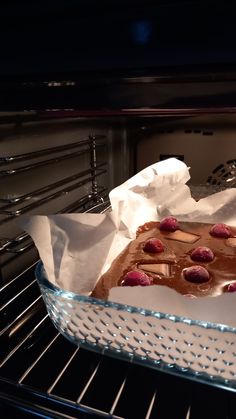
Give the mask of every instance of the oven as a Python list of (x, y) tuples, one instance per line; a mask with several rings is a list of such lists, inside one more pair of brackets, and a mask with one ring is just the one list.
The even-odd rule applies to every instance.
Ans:
[[(234, 391), (205, 384), (110, 357), (75, 346), (58, 333), (48, 316), (35, 277), (35, 267), (38, 261), (38, 254), (30, 238), (17, 224), (17, 218), (23, 214), (42, 214), (84, 212), (102, 213), (109, 208), (109, 191), (148, 165), (173, 156), (185, 162), (191, 169), (191, 188), (203, 197), (210, 185), (217, 190), (235, 186), (236, 146), (235, 138), (236, 126), (236, 74), (233, 53), (231, 8), (215, 6), (214, 11), (209, 1), (203, 7), (195, 2), (168, 2), (156, 5), (152, 2), (114, 2), (114, 7), (103, 1), (101, 10), (92, 2), (82, 3), (80, 12), (76, 5), (65, 6), (64, 1), (35, 11), (30, 4), (24, 9), (16, 8), (15, 12), (6, 7), (3, 11), (4, 22), (2, 31), (9, 36), (9, 21), (24, 27), (18, 39), (16, 28), (8, 39), (8, 46), (21, 47), (22, 58), (15, 69), (9, 48), (3, 49), (3, 65), (0, 71), (0, 320), (0, 409), (3, 417), (31, 418), (35, 417), (66, 418), (102, 417), (107, 418), (172, 418), (183, 419), (208, 418), (235, 419), (236, 399)], [(224, 15), (228, 20), (227, 35), (219, 37), (218, 27)], [(208, 30), (207, 12), (211, 12), (212, 32)], [(84, 36), (86, 49), (75, 43)], [(202, 32), (197, 31), (200, 18), (202, 23)], [(174, 30), (165, 34), (166, 24)], [(189, 45), (195, 45), (194, 53), (189, 52)], [(33, 35), (28, 44), (24, 43), (29, 35)], [(198, 23), (192, 21), (192, 14), (196, 15)], [(177, 30), (177, 40), (170, 34)], [(186, 30), (191, 35), (186, 42)], [(80, 61), (74, 51), (80, 52)], [(160, 37), (162, 44), (155, 43)]]

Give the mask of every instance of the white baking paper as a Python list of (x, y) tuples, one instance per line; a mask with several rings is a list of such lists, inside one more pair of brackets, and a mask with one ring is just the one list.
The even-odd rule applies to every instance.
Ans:
[[(170, 214), (175, 216), (180, 220), (206, 222), (210, 223), (223, 222), (227, 224), (236, 226), (236, 188), (229, 189), (212, 195), (197, 202), (192, 198), (190, 189), (186, 184), (190, 178), (189, 169), (182, 161), (172, 158), (152, 165), (143, 170), (120, 186), (112, 190), (109, 195), (112, 208), (111, 212), (103, 214), (70, 214), (43, 216), (22, 216), (19, 224), (32, 236), (45, 267), (49, 280), (61, 288), (80, 294), (89, 295), (93, 289), (97, 280), (109, 267), (112, 261), (135, 236), (138, 227), (148, 221), (158, 220)], [(218, 297), (191, 299), (184, 297), (167, 287), (149, 286), (151, 287), (116, 287), (111, 290), (109, 299), (113, 301), (200, 320), (226, 324), (236, 327), (236, 293), (222, 295)]]

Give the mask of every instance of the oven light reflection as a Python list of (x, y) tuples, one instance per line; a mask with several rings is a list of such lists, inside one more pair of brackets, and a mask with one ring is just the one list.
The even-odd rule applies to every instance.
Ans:
[(152, 25), (150, 21), (144, 20), (140, 20), (135, 22), (132, 24), (132, 34), (134, 41), (138, 44), (144, 45), (148, 43), (150, 40), (152, 32)]
[(62, 82), (55, 81), (51, 81), (47, 83), (48, 87), (59, 87), (70, 86), (74, 86), (76, 83), (73, 81), (70, 80), (66, 81), (60, 81)]

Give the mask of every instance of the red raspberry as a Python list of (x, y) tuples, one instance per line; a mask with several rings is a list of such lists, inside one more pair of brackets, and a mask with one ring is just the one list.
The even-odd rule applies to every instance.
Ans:
[(160, 225), (159, 227), (161, 231), (168, 231), (173, 232), (180, 228), (177, 220), (176, 218), (172, 216), (169, 216), (161, 220)]
[(193, 265), (193, 266), (186, 268), (183, 271), (184, 277), (187, 281), (195, 283), (203, 283), (207, 282), (210, 278), (210, 276), (208, 272), (204, 267), (197, 265)]
[(227, 291), (230, 292), (235, 292), (236, 290), (236, 281), (231, 283), (227, 286)]
[(210, 231), (210, 234), (215, 237), (222, 238), (228, 238), (232, 236), (232, 234), (230, 228), (226, 225), (222, 223), (218, 223), (218, 224), (213, 225)]
[(198, 262), (211, 262), (214, 258), (214, 254), (210, 248), (202, 246), (203, 247), (199, 246), (192, 251), (191, 255), (191, 259)]
[(124, 277), (122, 282), (122, 286), (135, 286), (139, 285), (142, 286), (146, 286), (151, 285), (151, 278), (141, 271), (129, 271)]
[(143, 249), (145, 252), (154, 253), (159, 253), (164, 251), (164, 247), (162, 241), (156, 238), (149, 238), (145, 243)]

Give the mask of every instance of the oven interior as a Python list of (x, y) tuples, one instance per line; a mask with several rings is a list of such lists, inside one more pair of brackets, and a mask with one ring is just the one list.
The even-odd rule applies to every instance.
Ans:
[(139, 366), (75, 347), (56, 331), (47, 314), (33, 273), (39, 256), (31, 240), (18, 226), (17, 219), (20, 215), (80, 212), (103, 212), (109, 207), (109, 191), (143, 168), (153, 163), (173, 156), (182, 160), (190, 167), (191, 187), (201, 185), (204, 194), (210, 184), (219, 189), (236, 186), (236, 119), (234, 114), (217, 114), (205, 113), (189, 116), (92, 117), (88, 118), (65, 115), (60, 117), (51, 111), (47, 116), (32, 112), (1, 113), (0, 118), (0, 271), (0, 347), (0, 405), (3, 412), (8, 413), (9, 406), (17, 412), (18, 417), (32, 417), (36, 416), (81, 418), (90, 416), (120, 418), (164, 418), (193, 419), (201, 417), (235, 418), (236, 399), (234, 393)]

